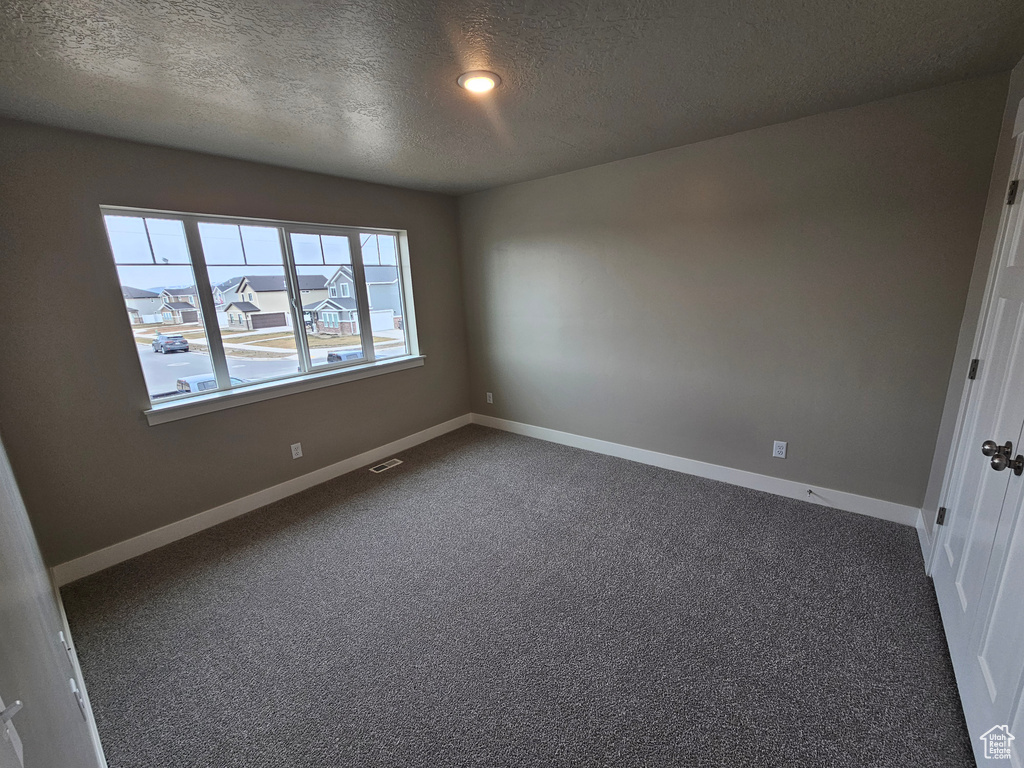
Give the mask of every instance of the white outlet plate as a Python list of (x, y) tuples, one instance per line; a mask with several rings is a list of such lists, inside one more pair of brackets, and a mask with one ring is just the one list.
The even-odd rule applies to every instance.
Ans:
[(773, 452), (773, 457), (778, 458), (785, 459), (787, 455), (787, 451), (788, 443), (783, 441), (774, 441)]
[(301, 443), (296, 443), (291, 445), (291, 453), (293, 459), (297, 459), (303, 456)]
[(487, 392), (486, 395), (486, 402), (489, 404), (493, 404), (493, 395), (491, 392)]

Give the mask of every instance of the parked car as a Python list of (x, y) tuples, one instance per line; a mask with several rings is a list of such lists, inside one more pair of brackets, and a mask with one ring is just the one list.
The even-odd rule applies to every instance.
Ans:
[(178, 351), (189, 352), (189, 342), (182, 334), (161, 334), (157, 335), (152, 344), (154, 351), (160, 353), (166, 353), (169, 351)]
[(327, 360), (328, 363), (337, 362), (343, 362), (360, 359), (363, 357), (362, 352), (358, 350), (353, 350), (351, 351), (333, 351), (328, 353)]
[[(179, 378), (177, 381), (177, 389), (178, 393), (191, 393), (218, 389), (215, 376), (211, 374), (203, 374)], [(237, 386), (246, 383), (246, 380), (234, 377), (230, 377), (231, 386)]]

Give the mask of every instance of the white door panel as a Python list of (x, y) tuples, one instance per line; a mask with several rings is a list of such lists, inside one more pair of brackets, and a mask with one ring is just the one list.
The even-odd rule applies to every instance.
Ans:
[[(1017, 710), (1015, 715), (1009, 724), (1011, 731), (1015, 736), (1024, 732), (1024, 706), (1020, 705), (1024, 697), (1024, 691), (1018, 690), (1016, 697)], [(1010, 765), (1014, 768), (1024, 768), (1024, 749), (1018, 748), (1012, 751)]]
[[(1021, 699), (1024, 673), (1024, 474), (1018, 475), (1011, 468), (995, 471), (991, 458), (981, 454), (982, 443), (990, 439), (1000, 446), (1012, 442), (1009, 461), (1024, 453), (1024, 309), (1024, 248), (1022, 244), (1024, 202), (1006, 208), (997, 247), (997, 258), (987, 298), (981, 343), (977, 347), (980, 364), (979, 377), (970, 393), (953, 470), (944, 496), (948, 510), (946, 524), (939, 530), (932, 574), (964, 711), (979, 765), (988, 764), (980, 736), (994, 727), (1009, 725), (1015, 738), (1011, 764), (1023, 768), (1020, 755), (1024, 745)], [(1019, 179), (1024, 165), (1024, 144), (1019, 138), (1011, 178)]]
[(986, 510), (1000, 509), (1012, 479), (1016, 479), (1010, 471), (997, 472), (990, 469), (990, 460), (981, 454), (982, 442), (991, 439), (1001, 445), (1010, 440), (1017, 450), (1024, 421), (1024, 399), (1014, 396), (1014, 385), (1024, 390), (1024, 353), (1016, 355), (1011, 352), (1014, 343), (1024, 348), (1024, 303), (1000, 297), (995, 302), (991, 338), (999, 340), (1001, 348), (986, 349), (979, 390), (973, 403), (976, 407), (974, 428), (965, 432), (966, 438), (957, 467), (959, 483), (949, 498), (950, 516), (947, 535), (943, 539), (944, 562), (940, 561), (933, 574), (938, 589), (940, 584), (949, 585), (956, 598), (955, 605), (945, 605), (944, 619), (951, 647), (967, 641), (977, 608), (998, 517), (986, 514)]
[(1024, 502), (1024, 491), (1017, 484), (1012, 499), (1008, 498), (1003, 508), (1002, 523), (994, 538), (991, 561), (981, 599), (983, 621), (978, 622), (971, 646), (978, 649), (977, 660), (985, 686), (979, 693), (978, 709), (987, 713), (989, 719), (1001, 718), (1004, 723), (1012, 713), (1024, 670), (1024, 614), (1021, 589), (1024, 584), (1024, 521), (1021, 517), (1021, 507)]
[[(63, 768), (99, 768), (105, 764), (94, 738), (94, 724), (84, 716), (70, 686), (77, 673), (59, 635), (62, 625), (60, 611), (4, 450), (0, 444), (0, 693), (8, 705), (19, 699), (24, 707), (11, 719), (21, 739), (25, 764), (28, 768), (55, 766)], [(11, 744), (0, 744), (0, 754)]]

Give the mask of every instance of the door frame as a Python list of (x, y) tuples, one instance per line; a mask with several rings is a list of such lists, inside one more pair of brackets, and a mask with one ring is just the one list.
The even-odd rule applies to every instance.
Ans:
[[(983, 341), (989, 329), (989, 314), (1000, 264), (1008, 257), (1009, 228), (1012, 210), (1005, 202), (1010, 181), (1024, 177), (1024, 97), (1018, 104), (1016, 120), (1011, 135), (1015, 145), (1007, 179), (1007, 186), (1003, 191), (1000, 216), (995, 243), (988, 267), (985, 288), (978, 318), (978, 322), (971, 348), (971, 359), (977, 358), (983, 345)], [(946, 463), (939, 496), (939, 506), (946, 506), (956, 467), (962, 451), (970, 447), (963, 445), (965, 434), (970, 431), (967, 421), (970, 401), (974, 391), (974, 381), (968, 379), (960, 398), (953, 434), (950, 441), (950, 450)], [(925, 572), (930, 576), (950, 525), (944, 525), (933, 525), (929, 551), (925, 553)], [(1024, 206), (1024, 190), (1020, 190), (1016, 204)]]

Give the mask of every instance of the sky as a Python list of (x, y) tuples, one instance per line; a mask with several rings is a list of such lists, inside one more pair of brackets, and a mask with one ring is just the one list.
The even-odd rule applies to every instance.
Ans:
[[(112, 251), (122, 285), (149, 290), (170, 287), (187, 287), (195, 284), (183, 225), (181, 220), (117, 215), (104, 215)], [(216, 284), (232, 278), (247, 275), (284, 275), (284, 269), (278, 227), (199, 222), (199, 233), (211, 283)], [(328, 279), (336, 270), (338, 265), (351, 263), (349, 240), (343, 236), (294, 233), (290, 234), (292, 251), (299, 274), (321, 274)], [(397, 264), (397, 241), (394, 236), (362, 233), (359, 240), (364, 264)]]

